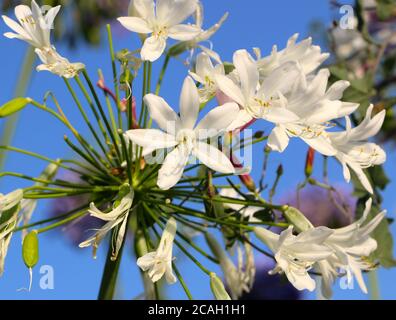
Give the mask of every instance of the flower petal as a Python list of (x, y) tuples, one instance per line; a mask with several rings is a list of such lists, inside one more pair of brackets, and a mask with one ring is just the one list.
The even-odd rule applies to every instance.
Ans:
[(138, 17), (119, 17), (117, 20), (127, 29), (133, 32), (145, 34), (150, 33), (154, 30), (150, 27), (146, 20), (143, 19)]
[(220, 75), (216, 74), (215, 76), (215, 80), (218, 87), (220, 91), (224, 92), (223, 93), (241, 106), (243, 107), (246, 105), (246, 101), (241, 89), (228, 77), (223, 75)]
[(302, 140), (314, 149), (324, 155), (328, 156), (332, 156), (336, 155), (337, 151), (331, 144), (331, 143), (327, 138), (322, 135), (319, 136), (315, 138), (306, 138), (300, 137)]
[(201, 31), (201, 29), (194, 25), (180, 24), (172, 27), (169, 30), (168, 36), (173, 39), (183, 41), (187, 41), (192, 39), (198, 35)]
[(241, 85), (242, 91), (246, 99), (253, 96), (256, 91), (259, 79), (259, 73), (255, 63), (249, 53), (245, 50), (239, 50), (234, 53), (233, 57), (233, 61), (238, 74), (240, 78)]
[(158, 22), (169, 27), (179, 24), (185, 20), (191, 15), (192, 15), (197, 8), (198, 4), (196, 0), (177, 0), (179, 1), (171, 0), (157, 0), (156, 11)]
[(213, 137), (221, 132), (226, 130), (229, 125), (234, 121), (239, 111), (239, 106), (235, 103), (227, 103), (211, 110), (198, 124), (195, 129), (200, 140), (202, 140)]
[(202, 142), (198, 142), (193, 150), (193, 154), (205, 165), (213, 170), (223, 173), (234, 173), (235, 170), (230, 160), (226, 156), (225, 154), (215, 147), (209, 144)]
[(276, 126), (272, 131), (268, 139), (267, 145), (273, 150), (275, 151), (282, 152), (285, 150), (288, 145), (289, 141), (289, 137), (287, 134), (286, 130), (280, 126)]
[(166, 38), (162, 37), (151, 36), (145, 40), (143, 46), (141, 50), (141, 56), (142, 60), (152, 62), (156, 60), (161, 56), (164, 51), (166, 47)]
[(180, 121), (179, 117), (176, 113), (168, 104), (164, 99), (151, 93), (144, 96), (144, 103), (148, 106), (150, 113), (151, 118), (153, 118), (161, 129), (166, 132), (174, 136), (180, 126)]
[(189, 154), (186, 149), (181, 146), (178, 146), (171, 152), (167, 155), (161, 168), (158, 173), (158, 179), (157, 184), (162, 190), (167, 190), (174, 186), (181, 178), (188, 160)]
[(158, 149), (167, 148), (175, 146), (178, 142), (176, 141), (174, 136), (168, 134), (161, 131), (157, 129), (135, 129), (125, 132), (126, 136), (133, 142), (142, 147), (152, 149)]
[(187, 129), (193, 129), (198, 117), (199, 107), (200, 106), (198, 90), (194, 82), (191, 77), (187, 76), (184, 81), (180, 97), (180, 114), (181, 124), (182, 128)]

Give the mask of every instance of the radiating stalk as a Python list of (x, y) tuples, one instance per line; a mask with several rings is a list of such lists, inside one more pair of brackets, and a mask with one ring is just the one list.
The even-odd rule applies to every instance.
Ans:
[(115, 261), (111, 260), (113, 250), (112, 245), (112, 239), (114, 235), (115, 231), (114, 229), (111, 235), (107, 256), (103, 273), (99, 292), (98, 296), (98, 300), (112, 300), (114, 297), (119, 269), (121, 261), (123, 249), (126, 237), (124, 237), (117, 259)]
[[(25, 96), (31, 77), (32, 71), (32, 67), (34, 63), (35, 59), (35, 55), (34, 48), (30, 46), (27, 50), (25, 55), (24, 60), (18, 79), (14, 94), (15, 97), (21, 97)], [(4, 120), (3, 129), (1, 133), (0, 145), (10, 145), (14, 136), (16, 129), (19, 117), (19, 112), (9, 117)], [(2, 171), (5, 164), (6, 158), (6, 153), (1, 151), (0, 152), (0, 171)]]

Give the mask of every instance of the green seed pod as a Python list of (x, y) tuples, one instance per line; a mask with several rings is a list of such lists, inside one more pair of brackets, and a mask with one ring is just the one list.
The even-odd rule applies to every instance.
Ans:
[(38, 234), (36, 230), (32, 231), (26, 235), (23, 241), (22, 250), (23, 259), (25, 264), (28, 268), (33, 268), (37, 263), (39, 259), (39, 249)]
[(297, 232), (302, 232), (313, 228), (313, 227), (312, 223), (308, 220), (302, 212), (297, 209), (293, 207), (288, 207), (288, 208), (283, 214), (287, 220), (289, 222), (292, 224)]
[(229, 295), (225, 289), (224, 285), (222, 281), (214, 272), (210, 273), (210, 285), (212, 292), (217, 300), (231, 300), (230, 296)]

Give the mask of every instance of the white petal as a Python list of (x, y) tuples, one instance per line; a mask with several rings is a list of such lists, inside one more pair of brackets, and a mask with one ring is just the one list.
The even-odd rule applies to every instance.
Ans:
[(268, 121), (278, 124), (287, 123), (295, 121), (299, 119), (299, 117), (293, 112), (283, 107), (269, 107), (263, 115), (262, 118)]
[(225, 95), (229, 97), (243, 107), (245, 106), (246, 102), (245, 98), (241, 90), (231, 79), (226, 76), (222, 75), (215, 75), (215, 80), (218, 87)]
[(236, 69), (240, 78), (242, 90), (244, 94), (245, 98), (253, 97), (257, 87), (259, 78), (259, 73), (255, 63), (249, 53), (245, 50), (239, 50), (234, 53), (233, 60)]
[(286, 132), (285, 129), (279, 126), (276, 126), (272, 131), (268, 139), (267, 145), (273, 150), (275, 151), (282, 152), (285, 150), (288, 145), (289, 141), (289, 137)]
[(195, 130), (197, 133), (200, 140), (213, 137), (219, 133), (226, 130), (231, 123), (235, 120), (238, 114), (239, 110), (239, 106), (235, 103), (227, 103), (211, 110), (199, 123), (196, 127)]
[(226, 157), (227, 156), (215, 147), (209, 144), (202, 142), (198, 142), (193, 150), (193, 154), (204, 164), (208, 167), (215, 171), (223, 173), (234, 173), (235, 170), (230, 160)]
[(180, 97), (180, 112), (181, 126), (186, 129), (193, 129), (198, 117), (199, 107), (200, 106), (198, 90), (194, 82), (191, 77), (187, 76), (184, 81)]
[(353, 163), (348, 163), (349, 167), (354, 171), (363, 187), (370, 193), (373, 194), (373, 189), (367, 177), (361, 167)]
[(196, 26), (192, 25), (183, 24), (179, 24), (170, 28), (168, 34), (170, 38), (177, 40), (183, 41), (187, 41), (192, 39), (198, 35), (201, 31), (201, 29)]
[(178, 130), (180, 125), (180, 121), (179, 117), (176, 113), (167, 103), (164, 99), (151, 93), (144, 96), (144, 103), (148, 106), (150, 113), (151, 118), (153, 118), (161, 129), (169, 134), (174, 135)]
[(161, 168), (159, 171), (157, 184), (162, 190), (167, 190), (174, 186), (179, 181), (182, 176), (183, 172), (188, 160), (189, 155), (186, 151), (182, 146), (178, 146), (171, 152), (167, 155)]
[(253, 117), (246, 111), (242, 109), (243, 110), (239, 110), (234, 121), (231, 123), (227, 129), (227, 131), (233, 131), (242, 127), (249, 123), (249, 122), (253, 120)]
[(152, 266), (155, 262), (154, 257), (155, 259), (156, 252), (150, 252), (148, 253), (147, 253), (143, 256), (138, 258), (137, 260), (137, 264), (143, 271), (147, 271), (148, 269), (152, 267)]
[(135, 129), (125, 132), (126, 136), (133, 142), (140, 146), (145, 148), (156, 149), (168, 148), (177, 145), (177, 141), (176, 141), (174, 136), (168, 134), (161, 131), (157, 129)]
[(156, 10), (157, 18), (160, 23), (169, 27), (179, 24), (185, 20), (191, 15), (192, 15), (197, 8), (197, 0), (181, 0), (177, 1), (173, 0), (157, 0)]
[(28, 41), (30, 38), (29, 34), (16, 22), (8, 17), (4, 15), (2, 15), (2, 17), (6, 25), (10, 28), (15, 32), (21, 36), (23, 40)]
[(152, 29), (147, 22), (147, 21), (141, 18), (137, 17), (121, 17), (117, 19), (126, 29), (127, 29), (134, 32), (139, 33), (145, 34), (150, 33), (153, 31)]
[(314, 138), (304, 138), (300, 137), (302, 140), (314, 149), (324, 155), (328, 156), (332, 156), (336, 155), (337, 151), (331, 144), (329, 140), (322, 135), (318, 136), (320, 137)]
[(159, 58), (162, 54), (164, 51), (166, 47), (166, 38), (162, 37), (151, 36), (145, 40), (143, 46), (141, 50), (141, 56), (142, 60), (147, 61), (153, 62)]

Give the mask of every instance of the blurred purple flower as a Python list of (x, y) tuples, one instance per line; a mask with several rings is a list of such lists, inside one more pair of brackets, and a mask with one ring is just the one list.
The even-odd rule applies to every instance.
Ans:
[[(76, 245), (85, 240), (90, 235), (90, 230), (99, 228), (103, 225), (103, 221), (92, 217), (87, 214), (82, 217), (71, 222), (61, 229), (71, 241), (72, 243)], [(51, 203), (50, 211), (50, 215), (56, 217), (67, 213), (89, 202), (89, 197), (86, 195), (77, 195), (79, 196), (74, 196), (56, 199)], [(78, 183), (83, 183), (79, 178), (77, 174), (68, 172), (64, 172), (61, 177), (61, 179), (71, 182)]]
[(356, 200), (352, 197), (351, 193), (346, 190), (341, 188), (337, 188), (337, 193), (334, 192), (330, 195), (328, 190), (314, 186), (309, 186), (300, 191), (299, 202), (297, 198), (297, 193), (295, 192), (290, 193), (281, 200), (281, 202), (289, 204), (300, 209), (311, 222), (315, 226), (325, 226), (333, 228), (340, 227), (350, 224), (354, 219), (355, 206)]

